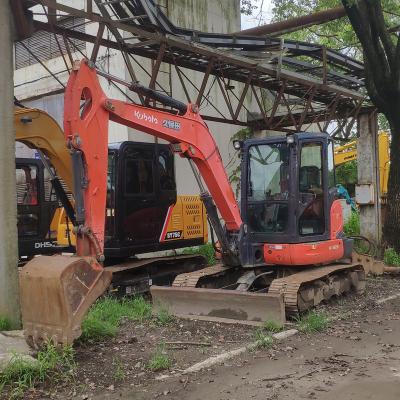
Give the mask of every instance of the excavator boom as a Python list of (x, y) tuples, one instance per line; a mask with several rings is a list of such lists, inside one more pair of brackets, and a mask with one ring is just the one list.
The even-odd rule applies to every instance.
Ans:
[(44, 111), (38, 109), (22, 108), (16, 108), (14, 112), (14, 123), (16, 134), (16, 140), (21, 142), (31, 148), (41, 150), (49, 159), (51, 163), (65, 182), (70, 191), (73, 187), (71, 157), (65, 143), (63, 131), (56, 121)]

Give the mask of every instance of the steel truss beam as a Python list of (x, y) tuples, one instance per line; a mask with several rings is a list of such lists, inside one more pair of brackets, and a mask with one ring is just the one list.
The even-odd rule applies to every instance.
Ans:
[[(228, 51), (187, 40), (176, 35), (144, 30), (141, 26), (122, 19), (118, 20), (105, 9), (107, 2), (97, 1), (103, 16), (92, 12), (92, 1), (87, 1), (87, 11), (60, 4), (53, 0), (38, 0), (30, 3), (37, 3), (99, 25), (97, 36), (62, 27), (51, 21), (45, 22), (34, 20), (35, 30), (43, 30), (60, 36), (68, 43), (67, 39), (78, 39), (94, 44), (91, 60), (95, 59), (101, 46), (121, 51), (132, 80), (137, 81), (132, 62), (145, 69), (135, 57), (140, 56), (153, 60), (151, 69), (147, 71), (149, 78), (149, 87), (169, 93), (157, 80), (162, 61), (173, 65), (178, 77), (174, 82), (174, 89), (180, 84), (187, 101), (196, 101), (201, 107), (207, 104), (220, 116), (202, 115), (208, 120), (252, 127), (256, 129), (285, 130), (303, 130), (308, 124), (319, 124), (320, 130), (327, 129), (331, 121), (339, 121), (333, 134), (345, 136), (342, 131), (349, 125), (337, 120), (344, 119), (354, 119), (363, 108), (368, 107), (364, 93), (359, 91), (361, 82), (357, 76), (362, 70), (362, 64), (348, 59), (341, 58), (340, 54), (330, 50), (311, 49), (315, 59), (322, 59), (322, 65), (312, 69), (317, 71), (309, 74), (309, 64), (287, 56), (275, 65), (254, 60)], [(356, 71), (353, 75), (326, 69), (328, 62), (348, 64)], [(223, 99), (226, 106), (223, 111), (213, 103), (209, 95), (211, 88), (219, 88), (219, 99)], [(199, 88), (185, 74), (186, 69), (197, 71), (204, 75)], [(259, 110), (255, 113), (248, 110), (245, 105), (245, 99), (249, 93), (253, 95)], [(289, 49), (293, 54), (311, 50), (301, 43), (296, 46), (292, 42)], [(139, 39), (134, 43), (130, 43), (119, 32), (123, 31), (132, 35), (129, 39)], [(113, 38), (104, 39), (103, 32), (106, 27), (112, 34)], [(194, 88), (197, 94), (190, 99), (188, 86)], [(161, 104), (150, 102), (151, 107), (159, 108)], [(236, 81), (242, 84), (240, 90), (236, 90)], [(148, 103), (148, 99), (141, 97), (140, 102)], [(71, 61), (71, 50), (66, 46)]]

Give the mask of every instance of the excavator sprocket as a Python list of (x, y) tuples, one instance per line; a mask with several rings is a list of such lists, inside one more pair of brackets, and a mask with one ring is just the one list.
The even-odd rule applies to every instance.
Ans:
[(34, 258), (23, 267), (20, 274), (21, 308), (24, 333), (27, 342), (31, 347), (39, 348), (46, 340), (50, 339), (60, 345), (70, 344), (81, 335), (81, 323), (89, 308), (95, 301), (106, 290), (110, 283), (112, 274), (98, 265), (92, 266), (90, 260), (81, 257), (56, 255), (57, 256), (42, 256)]
[(286, 277), (280, 278), (273, 280), (269, 289), (268, 293), (273, 294), (280, 294), (284, 296), (285, 309), (287, 316), (293, 316), (305, 311), (315, 306), (324, 300), (328, 300), (332, 297), (351, 292), (362, 293), (365, 288), (365, 272), (362, 264), (336, 264), (328, 266), (317, 267), (292, 274)]

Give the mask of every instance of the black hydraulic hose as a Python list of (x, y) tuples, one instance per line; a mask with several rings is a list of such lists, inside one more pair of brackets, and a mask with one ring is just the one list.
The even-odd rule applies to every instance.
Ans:
[(130, 90), (143, 96), (150, 98), (159, 102), (167, 106), (174, 108), (178, 110), (182, 113), (186, 113), (187, 109), (187, 105), (186, 104), (167, 95), (142, 85), (134, 83), (129, 86)]
[(213, 228), (209, 219), (207, 217), (208, 223), (209, 221), (210, 231), (212, 245), (215, 251), (216, 252), (220, 254), (222, 253), (221, 249), (216, 246), (214, 232)]
[(355, 252), (362, 255), (374, 256), (377, 252), (377, 248), (376, 244), (366, 237), (361, 235), (355, 235), (351, 236), (348, 236), (349, 239), (358, 240), (366, 242), (368, 245), (368, 249), (364, 252), (357, 251), (357, 250), (355, 247), (354, 250)]

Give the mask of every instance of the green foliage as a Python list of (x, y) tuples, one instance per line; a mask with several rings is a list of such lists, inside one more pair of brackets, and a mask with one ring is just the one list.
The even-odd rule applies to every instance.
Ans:
[(151, 357), (148, 363), (147, 368), (152, 371), (155, 372), (167, 369), (172, 365), (172, 361), (169, 357), (165, 352), (164, 350), (164, 346), (159, 346), (156, 351)]
[(11, 323), (8, 318), (0, 316), (0, 331), (7, 331), (11, 330)]
[(215, 249), (211, 243), (209, 243), (196, 247), (192, 247), (184, 249), (181, 254), (199, 254), (205, 257), (207, 260), (208, 265), (212, 265), (216, 263), (215, 253)]
[(257, 348), (262, 348), (266, 349), (272, 347), (274, 341), (272, 336), (268, 334), (266, 334), (264, 329), (260, 328), (258, 328), (255, 333), (256, 345)]
[(344, 232), (346, 236), (355, 236), (360, 235), (360, 217), (358, 212), (357, 212), (352, 211), (350, 218), (348, 220), (344, 225)]
[(342, 185), (350, 192), (354, 192), (354, 187), (358, 180), (357, 162), (358, 161), (354, 160), (340, 165), (335, 168), (336, 179), (336, 183)]
[(170, 313), (168, 309), (164, 307), (160, 307), (157, 313), (156, 317), (156, 321), (157, 325), (162, 326), (164, 326), (168, 324), (173, 321), (173, 317)]
[(392, 248), (387, 248), (384, 253), (384, 262), (389, 265), (396, 266), (400, 267), (400, 255)]
[(143, 297), (138, 296), (133, 298), (125, 298), (121, 300), (116, 298), (106, 297), (99, 300), (91, 307), (88, 314), (82, 324), (82, 340), (99, 340), (106, 337), (112, 337), (116, 335), (120, 324), (123, 318), (130, 320), (141, 321), (151, 318), (152, 308), (151, 304), (146, 301)]
[(329, 319), (326, 313), (322, 312), (318, 312), (313, 310), (306, 314), (299, 316), (296, 320), (299, 330), (305, 333), (313, 333), (322, 331), (329, 326)]
[(270, 332), (275, 333), (282, 331), (284, 327), (280, 324), (274, 321), (270, 320), (269, 320), (264, 323), (264, 329)]
[[(286, 37), (291, 39), (304, 41), (312, 43), (318, 43), (343, 52), (351, 56), (358, 58), (362, 58), (362, 53), (361, 46), (351, 25), (347, 17), (322, 24), (306, 27), (301, 30), (287, 34)], [(309, 14), (343, 5), (341, 0), (273, 0), (273, 20), (274, 22)], [(400, 4), (399, 0), (381, 0), (382, 5), (387, 26), (392, 26), (399, 24)]]
[(57, 348), (52, 342), (47, 342), (41, 351), (38, 352), (36, 360), (32, 360), (17, 354), (13, 356), (5, 368), (0, 374), (0, 393), (7, 390), (11, 399), (24, 397), (24, 393), (28, 390), (32, 388), (37, 384), (51, 378), (53, 381), (73, 379), (76, 368), (74, 360), (74, 351), (72, 346), (66, 346), (61, 349)]
[(252, 3), (252, 0), (241, 0), (240, 5), (240, 9), (242, 14), (247, 15), (251, 15), (253, 11), (254, 10), (258, 7)]

